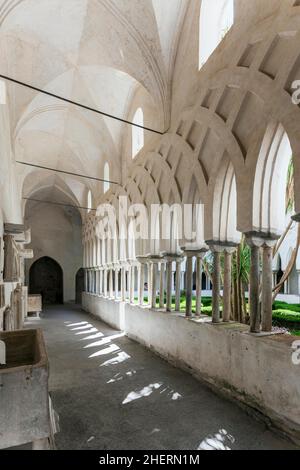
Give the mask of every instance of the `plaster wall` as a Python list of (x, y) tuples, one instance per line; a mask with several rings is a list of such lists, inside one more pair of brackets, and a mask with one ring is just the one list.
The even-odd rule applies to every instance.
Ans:
[(77, 272), (82, 266), (81, 220), (78, 211), (70, 208), (41, 204), (33, 210), (28, 211), (26, 218), (26, 225), (31, 226), (32, 238), (32, 242), (28, 247), (34, 250), (34, 258), (26, 262), (26, 279), (28, 284), (30, 267), (38, 259), (45, 256), (52, 258), (59, 263), (63, 271), (64, 297), (65, 302), (75, 300), (75, 277)]
[(112, 326), (125, 331), (128, 336), (136, 340), (176, 365), (185, 369), (213, 386), (218, 391), (238, 399), (271, 420), (274, 425), (300, 443), (300, 411), (298, 405), (298, 398), (300, 393), (299, 366), (293, 365), (291, 347), (295, 338), (286, 335), (262, 337), (256, 337), (248, 333), (248, 327), (240, 324), (222, 324), (217, 326), (193, 320), (187, 320), (181, 315), (176, 313), (168, 314), (101, 298), (84, 292), (83, 297), (83, 306), (85, 310), (95, 315)]

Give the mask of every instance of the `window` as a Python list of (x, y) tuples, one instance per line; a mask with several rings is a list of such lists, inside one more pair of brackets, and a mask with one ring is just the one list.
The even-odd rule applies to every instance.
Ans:
[(234, 0), (202, 0), (201, 7), (199, 27), (199, 69), (203, 66), (218, 45), (224, 37), (233, 24), (234, 20)]
[(106, 162), (104, 166), (104, 175), (103, 190), (105, 194), (110, 188), (110, 181), (109, 183), (110, 177), (110, 170), (108, 162)]
[(89, 190), (87, 198), (87, 204), (88, 212), (90, 212), (92, 208), (92, 194), (90, 190)]
[[(144, 146), (144, 129), (134, 126), (132, 126), (132, 158), (134, 158)], [(144, 126), (144, 117), (143, 112), (141, 108), (138, 108), (134, 116), (133, 123), (137, 124), (140, 126)]]

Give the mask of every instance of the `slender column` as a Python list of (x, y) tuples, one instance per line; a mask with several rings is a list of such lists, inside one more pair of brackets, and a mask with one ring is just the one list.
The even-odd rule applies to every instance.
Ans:
[(144, 303), (144, 292), (145, 274), (145, 268), (144, 263), (141, 262), (139, 266), (139, 305), (141, 305), (141, 307)]
[(160, 264), (160, 293), (159, 306), (160, 308), (164, 308), (165, 287), (165, 263), (162, 261)]
[(108, 296), (107, 285), (108, 276), (107, 275), (107, 268), (104, 268), (104, 297), (106, 298)]
[(166, 310), (167, 312), (171, 312), (172, 308), (172, 260), (168, 258), (167, 257), (166, 268)]
[(255, 333), (260, 333), (260, 319), (259, 296), (260, 270), (259, 262), (260, 256), (260, 247), (248, 241), (251, 248), (251, 256), (250, 279), (250, 332)]
[(131, 267), (130, 265), (128, 266), (127, 264), (127, 271), (126, 277), (127, 275), (126, 292), (126, 298), (129, 303), (130, 301), (130, 294), (131, 278)]
[(180, 312), (180, 304), (181, 284), (181, 268), (182, 260), (180, 259), (179, 258), (176, 262), (176, 283), (175, 302), (175, 310), (176, 312)]
[(150, 305), (151, 307), (152, 301), (152, 273), (151, 264), (149, 261), (146, 263), (148, 276), (147, 276), (148, 294), (148, 305)]
[(197, 255), (196, 260), (196, 316), (199, 317), (201, 316), (202, 298), (202, 257), (201, 255)]
[(156, 309), (157, 285), (158, 264), (158, 262), (156, 261), (151, 261), (151, 307), (152, 309)]
[(193, 280), (193, 255), (189, 253), (186, 252), (187, 259), (186, 262), (186, 317), (192, 317), (192, 290), (193, 284), (192, 286)]
[(132, 304), (134, 303), (134, 299), (135, 275), (135, 267), (133, 264), (130, 268), (130, 303)]
[(224, 275), (223, 298), (223, 322), (229, 322), (231, 318), (231, 298), (232, 264), (232, 254), (233, 250), (225, 249), (224, 254)]
[(113, 291), (113, 270), (114, 269), (110, 268), (109, 273), (109, 295), (110, 299), (113, 299), (114, 294)]
[(273, 248), (273, 244), (265, 244), (263, 247), (263, 260), (262, 283), (262, 332), (272, 332), (272, 262), (273, 254), (272, 256)]
[(99, 291), (99, 272), (98, 267), (95, 272), (95, 294), (98, 295)]
[(88, 292), (88, 286), (87, 273), (88, 275), (87, 269), (84, 269), (84, 292)]
[(298, 278), (298, 294), (300, 297), (300, 270), (297, 270)]
[(125, 266), (122, 266), (121, 271), (121, 300), (124, 302), (126, 299), (126, 270)]
[(219, 323), (220, 321), (220, 252), (218, 249), (214, 249), (213, 252), (213, 279), (212, 302), (212, 322), (215, 323)]
[(115, 279), (115, 300), (118, 300), (119, 296), (119, 268), (117, 267), (115, 267), (114, 275)]
[(103, 268), (101, 268), (100, 271), (100, 296), (103, 296), (104, 291), (103, 288)]
[(95, 272), (93, 268), (91, 271), (91, 291), (93, 295), (94, 293), (94, 283), (95, 285), (94, 280), (94, 276)]

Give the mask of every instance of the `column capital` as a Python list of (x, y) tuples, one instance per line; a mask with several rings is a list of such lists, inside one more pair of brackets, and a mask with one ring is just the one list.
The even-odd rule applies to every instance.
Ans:
[(154, 263), (159, 263), (161, 261), (162, 257), (161, 255), (149, 255), (148, 257), (148, 261), (151, 263), (156, 264)]
[(211, 240), (206, 241), (206, 242), (212, 252), (223, 253), (221, 252), (233, 253), (236, 249), (239, 243), (227, 241)]
[(144, 255), (140, 255), (142, 256), (137, 256), (136, 258), (138, 262), (138, 263), (142, 264), (146, 264), (148, 260), (148, 256)]
[(161, 255), (164, 259), (165, 261), (169, 262), (173, 262), (181, 260), (183, 256), (184, 255), (180, 253), (176, 253), (162, 252)]
[(266, 247), (273, 248), (276, 243), (280, 237), (277, 235), (269, 233), (263, 232), (258, 232), (252, 231), (254, 232), (249, 232), (245, 233), (246, 240), (248, 245), (251, 247), (258, 247), (256, 248)]

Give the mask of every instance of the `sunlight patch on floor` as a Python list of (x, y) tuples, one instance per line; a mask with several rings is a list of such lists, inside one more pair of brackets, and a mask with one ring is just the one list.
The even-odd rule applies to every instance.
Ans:
[(204, 439), (200, 444), (197, 449), (198, 450), (231, 450), (230, 444), (234, 444), (235, 440), (235, 438), (231, 435), (224, 429), (220, 429), (215, 435), (211, 435)]

